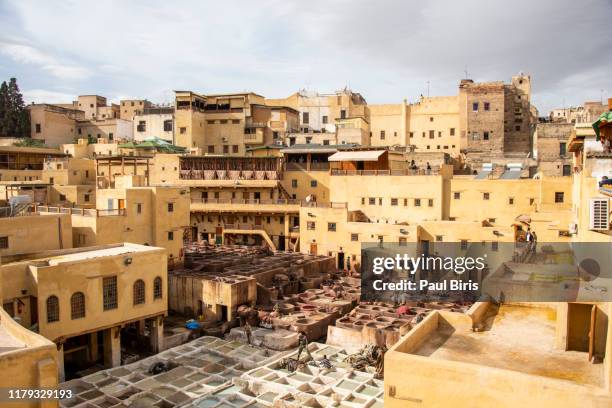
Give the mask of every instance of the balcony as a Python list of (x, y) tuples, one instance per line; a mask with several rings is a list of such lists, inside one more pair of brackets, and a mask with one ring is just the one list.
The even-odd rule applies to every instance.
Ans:
[(424, 176), (439, 175), (439, 169), (417, 169), (387, 170), (353, 170), (331, 169), (331, 176)]
[(90, 217), (113, 216), (126, 216), (126, 209), (101, 209), (103, 210), (95, 209), (82, 208), (66, 207), (50, 206), (38, 205), (33, 205), (31, 208), (33, 213), (48, 213), (65, 214), (86, 216)]
[(191, 200), (190, 212), (246, 212), (269, 213), (284, 213), (291, 212), (295, 213), (299, 212), (300, 200), (286, 199), (269, 200), (255, 199), (197, 199), (195, 198)]

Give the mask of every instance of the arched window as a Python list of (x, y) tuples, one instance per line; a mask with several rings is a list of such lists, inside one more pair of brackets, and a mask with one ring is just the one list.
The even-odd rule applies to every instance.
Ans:
[(161, 299), (162, 297), (162, 281), (161, 277), (155, 277), (154, 282), (153, 292), (154, 299)]
[(50, 323), (54, 322), (59, 321), (59, 301), (57, 296), (53, 295), (48, 297), (46, 301), (47, 315), (47, 322)]
[(134, 283), (133, 288), (133, 304), (136, 305), (145, 303), (145, 285), (143, 280), (138, 280)]
[(71, 319), (77, 319), (85, 317), (85, 295), (81, 292), (75, 292), (71, 297)]

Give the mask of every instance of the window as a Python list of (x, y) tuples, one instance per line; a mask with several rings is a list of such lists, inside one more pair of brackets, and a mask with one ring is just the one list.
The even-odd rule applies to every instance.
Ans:
[(346, 110), (342, 109), (340, 112), (340, 117), (341, 119), (345, 119), (346, 117)]
[(292, 189), (293, 188), (297, 188), (298, 186), (298, 181), (295, 179), (294, 178), (291, 182)]
[(305, 124), (309, 124), (309, 112), (303, 112), (302, 115), (302, 123)]
[(376, 199), (371, 197), (368, 200), (368, 204), (371, 205), (375, 205), (376, 203)]
[(117, 276), (103, 278), (103, 310), (107, 311), (108, 310), (116, 309), (118, 307), (117, 284)]
[(167, 203), (167, 208), (168, 212), (173, 212), (174, 210), (174, 204), (172, 203)]
[(413, 138), (414, 136), (414, 132), (410, 132), (409, 135), (410, 138)]
[(398, 242), (399, 246), (407, 246), (407, 239), (404, 237), (400, 237)]
[(223, 153), (225, 154), (229, 153), (229, 147), (228, 145), (224, 145), (223, 148)]
[(168, 240), (171, 241), (174, 239), (174, 235), (173, 231), (168, 231), (167, 236)]
[(214, 153), (215, 151), (215, 146), (213, 145), (209, 145), (207, 150), (209, 154), (210, 153)]
[(315, 222), (311, 221), (307, 221), (307, 230), (315, 230), (316, 226)]
[(443, 236), (441, 235), (436, 235), (436, 237), (435, 237), (437, 242), (442, 242), (443, 240)]
[(454, 136), (455, 134), (455, 128), (450, 128), (450, 136)]
[(65, 194), (59, 194), (59, 200), (62, 201), (66, 201), (66, 197)]
[(566, 147), (566, 143), (562, 142), (559, 146), (559, 155), (562, 156), (566, 155), (567, 151)]
[(429, 137), (430, 139), (434, 139), (435, 137), (435, 131), (433, 130), (429, 130)]
[(408, 207), (408, 199), (404, 198), (406, 199), (403, 200), (405, 208), (407, 205)]
[(240, 120), (238, 119), (232, 119), (231, 122), (233, 124), (240, 124)]
[(534, 198), (530, 198), (529, 200), (529, 204), (532, 205), (535, 203), (535, 199)]
[(434, 200), (432, 199), (428, 199), (428, 205), (429, 207), (433, 207), (434, 203)]
[(145, 303), (145, 286), (144, 281), (139, 279), (134, 283), (133, 288), (133, 303), (134, 305), (143, 304)]
[(0, 249), (7, 249), (9, 246), (9, 241), (8, 236), (3, 236), (1, 237), (0, 238)]
[(383, 202), (382, 198), (379, 198), (379, 205), (383, 206), (382, 205), (382, 200)]
[(397, 206), (398, 204), (398, 199), (396, 198), (392, 198), (391, 201), (391, 206)]
[(336, 230), (336, 223), (328, 223), (328, 231), (335, 232)]
[(479, 106), (478, 102), (474, 102), (473, 104), (473, 108), (472, 108), (474, 112), (477, 112), (479, 107)]
[(328, 116), (324, 116), (326, 115), (322, 116), (322, 122), (323, 124), (327, 124), (328, 122)]
[(484, 131), (483, 134), (483, 140), (489, 140), (489, 133), (488, 131)]
[(414, 203), (415, 207), (420, 207), (421, 205), (421, 200), (417, 198), (417, 199), (414, 200)]
[(354, 233), (352, 233), (351, 236), (351, 241), (358, 241), (358, 234)]
[(239, 146), (237, 145), (233, 145), (232, 148), (232, 152), (234, 153), (238, 153), (239, 149)]
[(521, 126), (520, 125), (516, 125), (515, 127), (515, 131), (520, 131), (521, 130)]
[(555, 203), (563, 203), (564, 201), (564, 193), (562, 192), (555, 192)]
[(454, 192), (454, 198), (455, 200), (459, 200), (461, 197), (461, 193), (459, 192)]
[(484, 193), (483, 194), (483, 200), (489, 200), (490, 198), (490, 193), (486, 192)]
[(84, 200), (85, 202), (89, 202), (90, 200), (90, 195), (88, 194), (84, 194)]
[(169, 132), (172, 131), (173, 125), (173, 124), (172, 120), (164, 120), (163, 125), (163, 129), (165, 132)]
[(380, 132), (380, 139), (383, 140), (385, 139), (385, 131), (383, 130), (381, 131)]
[(324, 140), (323, 141), (323, 145), (329, 145), (330, 143), (331, 142), (327, 139), (326, 139)]
[(434, 118), (432, 117), (430, 117), (430, 122), (433, 122), (434, 120)]
[(47, 319), (47, 323), (50, 323), (59, 321), (59, 301), (57, 296), (53, 295), (48, 297), (46, 301)]
[(109, 140), (112, 141), (113, 141), (114, 137), (113, 139), (113, 134), (111, 131), (108, 135)]
[(85, 295), (81, 292), (75, 292), (71, 297), (71, 318), (72, 320), (81, 318), (85, 317)]
[(179, 131), (181, 135), (182, 134), (185, 134), (186, 132), (186, 127), (180, 127)]
[(156, 299), (161, 299), (162, 297), (162, 281), (161, 277), (157, 277), (154, 279), (153, 286), (153, 298)]
[(510, 205), (514, 205), (514, 199), (513, 197), (509, 197), (508, 200), (508, 204)]
[(138, 125), (137, 126), (137, 132), (145, 132), (146, 130), (146, 121), (139, 121)]
[(485, 111), (489, 111), (490, 109), (490, 103), (488, 102), (484, 102), (484, 106), (483, 106)]
[(214, 124), (215, 124), (215, 120), (207, 120), (207, 124), (211, 125)]
[(570, 176), (571, 174), (571, 165), (563, 165), (562, 174), (564, 176)]
[(498, 241), (492, 241), (491, 244), (491, 250), (494, 251), (498, 251), (499, 244)]
[(310, 185), (310, 186), (314, 188), (317, 187), (317, 181), (315, 180), (311, 180)]
[(277, 131), (273, 131), (273, 139), (275, 140), (279, 138), (279, 132)]
[(466, 240), (461, 240), (460, 242), (460, 246), (461, 250), (467, 250), (468, 246), (468, 241)]
[(35, 126), (36, 132), (37, 133), (41, 133), (41, 126), (38, 122)]
[(136, 206), (136, 210), (137, 214), (141, 214), (142, 212), (142, 205), (141, 203), (137, 203)]
[(213, 195), (215, 199), (219, 199), (220, 195), (218, 191), (217, 191), (213, 193)]
[(361, 204), (364, 205), (365, 205), (365, 197), (362, 197), (361, 200)]

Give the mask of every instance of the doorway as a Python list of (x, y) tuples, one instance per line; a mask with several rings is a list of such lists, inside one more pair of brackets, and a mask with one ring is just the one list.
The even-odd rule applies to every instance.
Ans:
[(340, 270), (344, 270), (344, 264), (345, 266), (344, 259), (345, 261), (345, 256), (344, 252), (338, 252), (337, 257), (337, 269)]
[(277, 247), (279, 251), (285, 251), (285, 236), (281, 234), (281, 235), (278, 236), (278, 245)]
[(317, 244), (316, 242), (312, 242), (310, 245), (310, 254), (313, 255), (317, 255)]
[(591, 330), (594, 329), (594, 316), (596, 312), (596, 306), (588, 304), (569, 303), (568, 306), (567, 350), (589, 352), (591, 340)]

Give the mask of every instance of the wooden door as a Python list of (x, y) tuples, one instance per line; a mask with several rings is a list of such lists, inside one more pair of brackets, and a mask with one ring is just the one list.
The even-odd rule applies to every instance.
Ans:
[(595, 350), (594, 351), (595, 344), (595, 330), (596, 324), (597, 306), (593, 305), (591, 309), (590, 321), (589, 336), (588, 355), (589, 361), (593, 361), (592, 360)]
[(318, 243), (314, 242), (310, 244), (310, 254), (313, 255), (317, 255), (317, 244)]
[(118, 199), (118, 207), (120, 210), (125, 209), (125, 199)]

